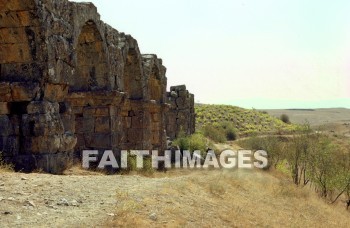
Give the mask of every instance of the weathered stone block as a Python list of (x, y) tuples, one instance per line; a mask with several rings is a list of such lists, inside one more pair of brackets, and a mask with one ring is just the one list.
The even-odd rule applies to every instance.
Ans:
[(82, 107), (86, 106), (87, 102), (88, 103), (86, 99), (87, 98), (77, 98), (73, 99), (69, 99), (69, 102), (72, 107)]
[(95, 128), (95, 118), (93, 117), (90, 118), (84, 117), (83, 122), (83, 132), (86, 133), (93, 133)]
[(126, 128), (131, 128), (132, 118), (133, 117), (123, 117), (123, 126), (124, 130)]
[(86, 118), (91, 118), (95, 116), (95, 113), (96, 109), (92, 107), (84, 107), (83, 112), (83, 116)]
[(185, 98), (179, 97), (176, 99), (176, 104), (179, 109), (180, 107), (180, 109), (185, 107), (186, 103), (185, 102)]
[(170, 106), (173, 108), (176, 108), (176, 103), (175, 98), (170, 98), (172, 99), (169, 99), (167, 103), (171, 105)]
[(72, 114), (78, 115), (79, 114), (83, 114), (83, 108), (85, 107), (81, 106), (72, 106)]
[(85, 138), (84, 134), (75, 134), (76, 138), (77, 138), (77, 142), (75, 147), (79, 149), (79, 147), (81, 147), (85, 148), (86, 142), (85, 143)]
[(0, 151), (4, 157), (9, 156), (16, 156), (19, 152), (19, 148), (20, 146), (19, 141), (19, 137), (17, 136), (0, 136)]
[(13, 132), (13, 131), (11, 123), (9, 117), (6, 115), (0, 115), (0, 136), (8, 136), (14, 133)]
[(0, 102), (0, 115), (5, 115), (10, 114), (9, 103), (5, 102)]
[(110, 114), (110, 108), (108, 107), (97, 107), (95, 110), (95, 116), (109, 116)]
[(137, 129), (139, 129), (143, 128), (143, 118), (138, 116), (133, 116), (132, 118), (131, 116), (132, 122), (131, 127)]
[(186, 91), (186, 86), (184, 85), (180, 85), (176, 86), (172, 86), (170, 87), (170, 91), (178, 91), (176, 92), (181, 91)]
[(36, 169), (42, 170), (42, 171), (51, 173), (56, 174), (62, 174), (64, 170), (73, 165), (73, 153), (71, 152), (58, 152), (60, 153), (53, 154), (49, 154), (37, 155), (35, 156), (36, 164), (37, 164)]
[(159, 131), (160, 129), (160, 123), (159, 122), (155, 122), (150, 125), (151, 131)]
[(0, 12), (0, 27), (16, 27), (35, 26), (40, 26), (39, 21), (35, 18), (36, 16), (36, 11), (32, 10), (25, 10), (23, 11), (14, 11), (4, 12)]
[(35, 5), (35, 1), (31, 1), (15, 0), (4, 0), (0, 1), (0, 11), (5, 11), (3, 12), (12, 11), (20, 11), (34, 9)]
[[(31, 55), (28, 43), (11, 43), (9, 44), (1, 44), (0, 49), (0, 64), (6, 63), (19, 62), (28, 62), (32, 61), (32, 55)], [(0, 19), (2, 15), (3, 16), (1, 12), (0, 14)], [(1, 25), (1, 20), (0, 23)]]
[(188, 91), (186, 90), (181, 90), (178, 92), (179, 96), (180, 97), (188, 97)]
[(27, 113), (30, 114), (38, 114), (55, 113), (59, 113), (59, 104), (45, 101), (33, 101), (29, 103), (27, 107)]
[(122, 126), (122, 122), (121, 119), (117, 116), (112, 116), (110, 120), (111, 122), (111, 131), (115, 132), (117, 131), (121, 131), (122, 128), (123, 130)]
[(177, 116), (178, 119), (185, 120), (189, 120), (190, 114), (191, 113), (187, 110), (179, 110)]
[(37, 82), (41, 80), (46, 67), (44, 63), (38, 62), (24, 62), (26, 63), (19, 62), (17, 62), (12, 63), (7, 63), (1, 64), (1, 74), (0, 76), (1, 80), (9, 81), (14, 82)]
[[(167, 133), (171, 133), (171, 132), (175, 133), (177, 129), (176, 121), (171, 124), (168, 124), (167, 127)], [(169, 135), (168, 135), (169, 137), (171, 136)]]
[(61, 143), (60, 151), (70, 151), (74, 148), (77, 143), (77, 137), (76, 137), (71, 133), (66, 133), (62, 136)]
[(75, 131), (75, 119), (73, 115), (64, 114), (63, 116), (61, 113), (62, 124), (63, 122), (64, 130), (65, 132), (69, 132), (74, 133)]
[(10, 83), (6, 82), (0, 82), (0, 101), (3, 102), (8, 102), (12, 101), (12, 99)]
[(160, 139), (160, 135), (159, 131), (152, 131), (151, 136), (152, 134), (152, 138), (151, 141), (152, 139), (152, 144), (159, 144), (161, 140)]
[(22, 134), (25, 136), (51, 136), (56, 134), (60, 135), (64, 133), (64, 129), (62, 121), (59, 115), (60, 114), (35, 114), (33, 115), (29, 114), (25, 114), (23, 115), (22, 116)]
[(38, 83), (32, 83), (14, 82), (16, 83), (12, 83), (11, 86), (12, 100), (17, 102), (24, 101), (30, 101), (35, 99), (39, 94), (40, 88)]
[(155, 122), (159, 122), (161, 118), (160, 119), (160, 114), (158, 113), (152, 113), (151, 116), (152, 121)]
[(93, 133), (91, 134), (85, 134), (85, 139), (86, 147), (95, 148), (102, 148), (111, 149), (112, 145), (111, 136), (111, 134), (107, 133)]
[(128, 129), (127, 132), (127, 141), (133, 143), (142, 142), (143, 140), (143, 134), (142, 129)]
[(128, 112), (129, 107), (126, 108), (121, 110), (120, 115), (121, 116), (125, 117), (129, 116), (129, 110)]
[(28, 40), (28, 31), (30, 31), (34, 33), (35, 34), (40, 34), (40, 27), (11, 27), (7, 28), (3, 27), (4, 28), (0, 28), (0, 44), (9, 44), (22, 43)]
[(110, 122), (110, 118), (108, 117), (96, 117), (95, 122), (95, 132), (98, 133), (107, 133), (111, 131)]
[(58, 85), (47, 83), (46, 82), (44, 93), (44, 99), (53, 102), (63, 102), (66, 97), (68, 93), (68, 85)]
[(54, 153), (59, 152), (61, 147), (62, 147), (61, 141), (61, 137), (57, 135), (53, 135), (55, 136), (48, 136), (28, 137), (24, 137), (23, 139), (25, 151), (25, 154), (30, 154), (30, 153), (34, 154), (49, 153)]
[(115, 132), (116, 133), (111, 133), (111, 144), (112, 148), (114, 148), (118, 146), (119, 144), (120, 146), (120, 138), (119, 134)]
[(75, 120), (75, 133), (78, 134), (84, 133), (84, 118), (82, 117), (76, 117)]

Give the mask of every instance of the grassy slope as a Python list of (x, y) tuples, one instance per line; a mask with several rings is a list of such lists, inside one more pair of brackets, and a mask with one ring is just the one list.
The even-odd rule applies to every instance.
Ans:
[(200, 130), (202, 126), (209, 124), (217, 125), (218, 124), (228, 122), (232, 123), (235, 127), (240, 135), (243, 135), (255, 133), (261, 134), (283, 132), (289, 132), (297, 129), (297, 126), (292, 124), (286, 124), (279, 119), (268, 114), (257, 110), (244, 109), (239, 107), (226, 105), (218, 105), (196, 104), (195, 106), (196, 116), (196, 128)]

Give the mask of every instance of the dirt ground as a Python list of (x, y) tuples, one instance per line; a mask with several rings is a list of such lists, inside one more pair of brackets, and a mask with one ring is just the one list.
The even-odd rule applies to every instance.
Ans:
[(302, 189), (296, 188), (287, 179), (261, 171), (233, 170), (172, 170), (165, 173), (157, 173), (152, 177), (133, 175), (106, 175), (84, 171), (77, 169), (72, 169), (62, 176), (35, 173), (31, 174), (13, 173), (0, 173), (0, 227), (143, 227), (241, 227), (266, 226), (273, 227), (330, 226), (347, 227), (350, 221), (350, 214), (344, 208), (342, 204), (336, 205), (329, 205), (317, 197), (311, 189)]

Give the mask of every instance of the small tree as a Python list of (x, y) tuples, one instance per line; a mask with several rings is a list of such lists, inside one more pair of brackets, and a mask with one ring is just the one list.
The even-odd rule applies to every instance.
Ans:
[(280, 117), (281, 121), (283, 121), (285, 123), (290, 124), (291, 123), (288, 115), (286, 114), (282, 114)]

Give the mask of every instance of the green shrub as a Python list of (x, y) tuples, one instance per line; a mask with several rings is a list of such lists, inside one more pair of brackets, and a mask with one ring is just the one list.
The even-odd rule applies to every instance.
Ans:
[(226, 140), (235, 140), (237, 137), (236, 131), (237, 131), (233, 124), (232, 123), (228, 121), (225, 121), (221, 123), (219, 130), (222, 130), (224, 133), (226, 137)]
[(128, 171), (136, 171), (137, 169), (137, 162), (136, 155), (132, 155), (129, 153), (128, 152), (127, 165), (128, 165), (127, 168)]
[(226, 137), (225, 132), (221, 129), (220, 131), (220, 128), (217, 128), (211, 125), (206, 125), (203, 130), (204, 135), (214, 141), (220, 143), (222, 143), (226, 141)]
[(236, 131), (232, 128), (228, 129), (226, 131), (226, 136), (227, 140), (236, 140), (237, 138)]
[(189, 137), (189, 150), (192, 151), (199, 150), (205, 152), (207, 148), (207, 139), (201, 134), (197, 134), (199, 133), (195, 134), (194, 134)]
[(272, 166), (276, 167), (283, 157), (283, 154), (286, 146), (285, 145), (282, 138), (272, 137), (274, 136), (264, 137), (257, 137), (255, 136), (239, 142), (239, 145), (246, 149), (249, 149), (255, 151), (259, 150), (263, 150), (267, 152), (268, 156), (268, 166), (265, 168), (268, 169)]
[(190, 143), (189, 142), (189, 137), (181, 130), (179, 133), (178, 137), (173, 141), (173, 144), (177, 146), (178, 146), (181, 151), (184, 150), (188, 150), (189, 148)]
[(208, 141), (203, 135), (199, 133), (192, 134), (194, 135), (189, 136), (182, 134), (172, 143), (177, 146), (178, 146), (181, 151), (184, 150), (189, 150), (193, 152), (195, 150), (206, 151), (206, 150), (208, 146), (207, 140)]
[(282, 114), (280, 118), (281, 120), (282, 121), (287, 124), (290, 124), (290, 120), (288, 115), (284, 114)]
[(148, 175), (152, 175), (154, 173), (154, 169), (152, 165), (152, 159), (149, 155), (149, 157), (145, 157), (143, 161), (143, 168), (140, 170), (138, 171), (141, 171), (142, 174)]
[(143, 168), (138, 168), (137, 165), (137, 157), (136, 155), (132, 155), (129, 153), (128, 152), (127, 165), (128, 165), (127, 168), (126, 172), (136, 171), (141, 174), (148, 175), (150, 175), (154, 173), (154, 170), (152, 166), (152, 160), (150, 156), (146, 157), (144, 157), (143, 162)]

